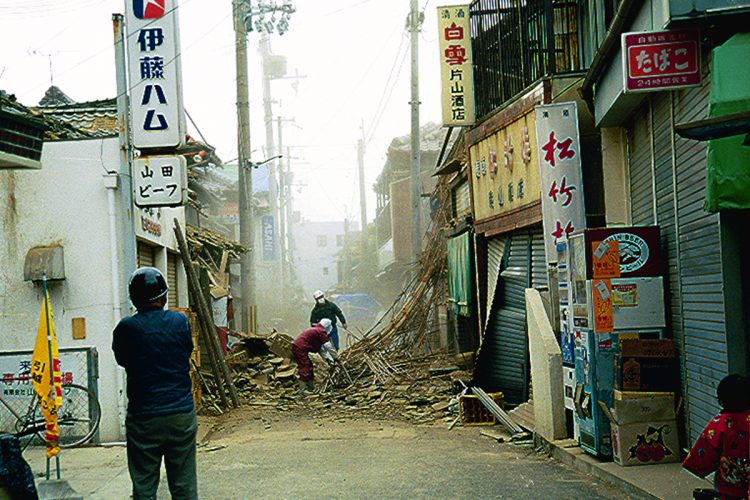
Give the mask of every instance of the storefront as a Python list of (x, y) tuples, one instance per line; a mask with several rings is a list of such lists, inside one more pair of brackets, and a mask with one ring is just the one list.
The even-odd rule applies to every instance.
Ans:
[(529, 395), (529, 370), (525, 302), (525, 289), (532, 286), (547, 287), (547, 279), (541, 223), (542, 217), (540, 195), (539, 169), (532, 152), (536, 150), (535, 115), (534, 106), (542, 101), (544, 84), (467, 134), (476, 252), (477, 307), (482, 337), (475, 373), (476, 382), (488, 391), (503, 391), (506, 403), (518, 404), (527, 400)]
[[(706, 118), (712, 105), (712, 88), (717, 84), (713, 70), (714, 48), (723, 43), (732, 33), (717, 27), (702, 31), (697, 38), (701, 82), (684, 88), (654, 88), (636, 93), (624, 91), (622, 50), (612, 50), (602, 69), (594, 68), (596, 87), (593, 101), (598, 126), (602, 127), (608, 224), (658, 225), (661, 231), (662, 251), (666, 279), (669, 335), (674, 339), (680, 356), (680, 369), (688, 440), (694, 440), (705, 424), (718, 410), (715, 392), (719, 381), (729, 373), (747, 373), (746, 325), (743, 318), (743, 271), (739, 258), (742, 241), (740, 218), (748, 221), (747, 214), (722, 212), (712, 213), (706, 210), (707, 143), (682, 138), (674, 132), (681, 125)], [(660, 31), (669, 20), (653, 19), (651, 10), (645, 6), (622, 32)]]

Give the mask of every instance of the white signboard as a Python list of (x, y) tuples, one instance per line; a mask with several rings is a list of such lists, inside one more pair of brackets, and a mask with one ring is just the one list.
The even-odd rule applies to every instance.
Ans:
[(133, 163), (134, 197), (135, 205), (140, 207), (159, 206), (178, 206), (183, 204), (187, 195), (187, 163), (185, 158), (181, 156), (165, 156), (161, 157), (148, 157), (135, 159)]
[(541, 105), (536, 107), (536, 122), (539, 166), (546, 256), (548, 264), (554, 264), (558, 260), (556, 244), (560, 238), (569, 236), (572, 232), (586, 227), (585, 211), (581, 163), (581, 155), (578, 124), (577, 105), (574, 101), (560, 104)]
[(160, 148), (175, 147), (184, 143), (185, 127), (182, 96), (178, 22), (177, 15), (177, 0), (126, 0), (127, 45), (132, 126), (132, 143), (135, 148)]
[(442, 89), (442, 110), (444, 126), (465, 126), (472, 125), (475, 120), (474, 93), (472, 61), (469, 19), (469, 5), (437, 7), (439, 49)]

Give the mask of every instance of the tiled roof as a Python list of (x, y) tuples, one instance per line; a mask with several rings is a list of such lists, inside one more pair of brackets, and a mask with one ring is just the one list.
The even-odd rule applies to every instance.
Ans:
[(18, 118), (25, 120), (31, 123), (35, 123), (45, 128), (44, 140), (57, 140), (61, 138), (83, 138), (88, 137), (88, 134), (67, 123), (52, 116), (48, 116), (40, 112), (36, 109), (27, 107), (18, 102), (15, 96), (0, 90), (0, 112), (11, 114)]
[[(75, 102), (56, 104), (51, 104), (51, 99), (45, 102), (44, 98), (35, 110), (46, 116), (52, 117), (77, 129), (84, 132), (91, 137), (110, 137), (118, 135), (116, 99), (108, 99), (84, 102)], [(66, 139), (71, 137), (60, 137)]]

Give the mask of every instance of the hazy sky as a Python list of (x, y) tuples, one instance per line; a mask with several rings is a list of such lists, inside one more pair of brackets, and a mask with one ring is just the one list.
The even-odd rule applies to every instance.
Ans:
[[(393, 137), (407, 134), (410, 129), (409, 39), (404, 27), (410, 0), (297, 0), (288, 33), (272, 35), (272, 52), (287, 56), (289, 73), (304, 76), (293, 89), (292, 80), (273, 81), (274, 115), (295, 119), (296, 124), (284, 126), (284, 144), (292, 147), (296, 206), (308, 220), (340, 220), (347, 216), (359, 220), (358, 185), (356, 175), (356, 142), (362, 135), (362, 123), (368, 140), (365, 164), (368, 199), (368, 220), (374, 218), (374, 197), (371, 186), (383, 166), (388, 145)], [(36, 105), (50, 83), (50, 58), (54, 83), (77, 102), (115, 96), (114, 58), (111, 13), (124, 11), (124, 0), (0, 0), (0, 89), (16, 95), (23, 104)], [(237, 157), (236, 130), (234, 38), (231, 16), (231, 0), (180, 0), (180, 17), (185, 107), (223, 160)], [(421, 123), (440, 120), (438, 63), (435, 8), (455, 1), (420, 0), (420, 7), (426, 7), (423, 30), (420, 36), (420, 77)], [(265, 144), (257, 31), (249, 34), (251, 84), (250, 95), (253, 160), (263, 160)]]

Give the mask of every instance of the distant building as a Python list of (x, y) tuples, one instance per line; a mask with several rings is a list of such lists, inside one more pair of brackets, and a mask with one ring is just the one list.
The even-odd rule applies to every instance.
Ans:
[(328, 221), (324, 222), (310, 221), (301, 221), (292, 227), (294, 246), (293, 252), (297, 276), (302, 286), (305, 295), (311, 298), (314, 291), (319, 289), (326, 292), (333, 286), (343, 280), (343, 276), (339, 276), (338, 254), (342, 251), (347, 237), (353, 237), (358, 228), (357, 223), (350, 223), (347, 229), (345, 221)]

